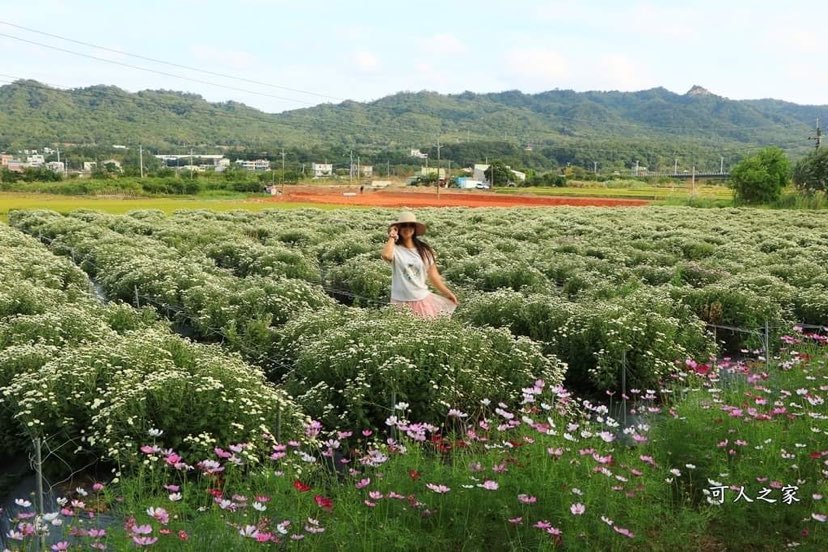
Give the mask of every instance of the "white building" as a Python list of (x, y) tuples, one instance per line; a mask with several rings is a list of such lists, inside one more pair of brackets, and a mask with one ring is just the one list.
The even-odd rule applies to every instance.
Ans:
[(55, 161), (46, 163), (46, 168), (54, 172), (59, 173), (65, 173), (65, 166), (64, 162), (59, 162)]
[[(472, 174), (472, 179), (481, 181), (485, 183), (490, 184), (485, 175), (485, 172), (489, 169), (490, 165), (488, 164), (474, 164)], [(526, 174), (522, 172), (514, 170), (507, 166), (507, 167), (512, 173), (515, 182), (519, 181), (522, 182), (526, 180)], [(495, 186), (499, 183), (495, 182)], [(500, 184), (506, 184), (505, 182)]]
[(90, 172), (95, 169), (97, 168), (97, 162), (83, 162), (83, 171), (86, 172)]
[(428, 158), (428, 154), (422, 152), (418, 149), (412, 149), (414, 148), (410, 149), (410, 157), (414, 157), (422, 159)]
[(33, 167), (39, 167), (45, 165), (45, 156), (37, 154), (27, 156), (27, 161), (28, 166)]
[(312, 163), (311, 167), (312, 173), (314, 178), (329, 177), (333, 175), (333, 164), (328, 164)]
[(270, 169), (270, 161), (263, 159), (259, 159), (250, 161), (238, 159), (235, 162), (236, 165), (247, 170), (252, 171), (266, 171)]
[(444, 179), (446, 176), (446, 171), (443, 167), (438, 170), (436, 167), (431, 167), (427, 168), (423, 167), (420, 170), (420, 176), (435, 175), (440, 179)]
[(351, 165), (351, 174), (357, 177), (368, 178), (372, 178), (373, 174), (373, 165)]

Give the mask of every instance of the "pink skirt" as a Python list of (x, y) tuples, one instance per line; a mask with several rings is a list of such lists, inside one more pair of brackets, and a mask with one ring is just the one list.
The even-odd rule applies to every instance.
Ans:
[(425, 319), (431, 319), (440, 316), (450, 316), (457, 307), (454, 303), (442, 296), (434, 293), (430, 293), (424, 299), (415, 301), (407, 301), (391, 300), (391, 304), (403, 309), (408, 309), (416, 315)]

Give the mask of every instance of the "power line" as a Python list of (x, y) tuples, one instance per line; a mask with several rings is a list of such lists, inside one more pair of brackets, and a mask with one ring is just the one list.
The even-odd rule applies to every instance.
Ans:
[(283, 86), (232, 75), (217, 72), (149, 57), (77, 40), (55, 34), (45, 32), (0, 20), (0, 23), (8, 26), (77, 44), (94, 48), (118, 54), (156, 63), (203, 73), (215, 76), (237, 80), (293, 92), (315, 96), (326, 99), (338, 101), (345, 101), (345, 98), (339, 98), (310, 91)]
[(94, 55), (77, 52), (63, 48), (46, 44), (17, 37), (0, 32), (0, 37), (4, 37), (42, 47), (62, 52), (103, 62), (169, 77), (227, 89), (276, 99), (284, 101), (299, 103), (312, 106), (317, 104), (307, 101), (284, 97), (250, 90), (241, 88), (183, 76), (163, 71), (143, 67), (126, 63), (99, 57)]

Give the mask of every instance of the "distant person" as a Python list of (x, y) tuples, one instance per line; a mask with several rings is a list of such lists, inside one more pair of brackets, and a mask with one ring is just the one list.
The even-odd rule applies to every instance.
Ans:
[[(388, 238), (381, 254), (382, 258), (392, 264), (391, 304), (408, 309), (421, 318), (432, 318), (443, 315), (451, 315), (458, 304), (458, 300), (445, 284), (437, 268), (435, 255), (431, 247), (418, 238), (426, 232), (426, 225), (417, 221), (414, 212), (402, 211), (397, 220), (389, 225)], [(427, 280), (443, 295), (438, 295), (430, 291), (426, 284)]]
[(361, 184), (359, 190), (360, 194), (363, 194), (364, 190), (364, 184)]

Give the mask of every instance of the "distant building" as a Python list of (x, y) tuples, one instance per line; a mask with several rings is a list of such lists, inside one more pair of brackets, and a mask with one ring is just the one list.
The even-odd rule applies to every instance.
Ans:
[(111, 146), (113, 147), (111, 148), (116, 149), (128, 149), (127, 146), (123, 145), (120, 145), (116, 144)]
[(179, 167), (181, 162), (194, 165), (199, 161), (198, 166), (207, 169), (215, 167), (217, 172), (221, 172), (217, 167), (227, 168), (231, 162), (220, 154), (202, 154), (184, 155), (160, 154), (153, 156), (162, 161), (166, 167)]
[(357, 177), (367, 178), (371, 178), (373, 175), (373, 165), (351, 165), (351, 174)]
[(0, 166), (5, 167), (7, 167), (9, 162), (13, 160), (13, 156), (8, 154), (3, 153), (5, 154), (0, 154)]
[[(473, 180), (479, 180), (487, 184), (490, 184), (484, 173), (489, 169), (490, 165), (488, 164), (475, 164), (473, 167), (472, 176)], [(526, 178), (526, 174), (522, 172), (514, 170), (507, 166), (507, 169), (509, 169), (514, 177), (515, 181), (523, 182)]]
[(55, 161), (46, 163), (46, 168), (54, 172), (59, 173), (65, 173), (65, 166), (64, 162), (59, 162)]
[(83, 162), (83, 172), (90, 172), (95, 169), (97, 168), (97, 162)]
[(428, 154), (422, 152), (418, 149), (412, 149), (414, 148), (410, 149), (410, 157), (421, 158), (419, 159), (424, 159), (428, 157)]
[(312, 173), (314, 178), (331, 177), (333, 174), (333, 165), (325, 163), (324, 164), (316, 163), (312, 163), (311, 168)]
[(236, 165), (247, 170), (252, 171), (266, 171), (270, 169), (270, 161), (263, 159), (261, 159), (250, 161), (238, 159), (235, 162)]
[(420, 170), (420, 176), (426, 176), (430, 174), (435, 175), (440, 179), (444, 179), (446, 176), (446, 172), (444, 168), (440, 168), (439, 170), (435, 167), (431, 167), (427, 168), (423, 167)]
[(45, 156), (37, 154), (29, 155), (28, 154), (26, 162), (28, 166), (33, 167), (39, 167), (45, 165)]
[(28, 166), (25, 162), (18, 160), (11, 159), (7, 162), (6, 167), (9, 171), (19, 172), (23, 172)]

